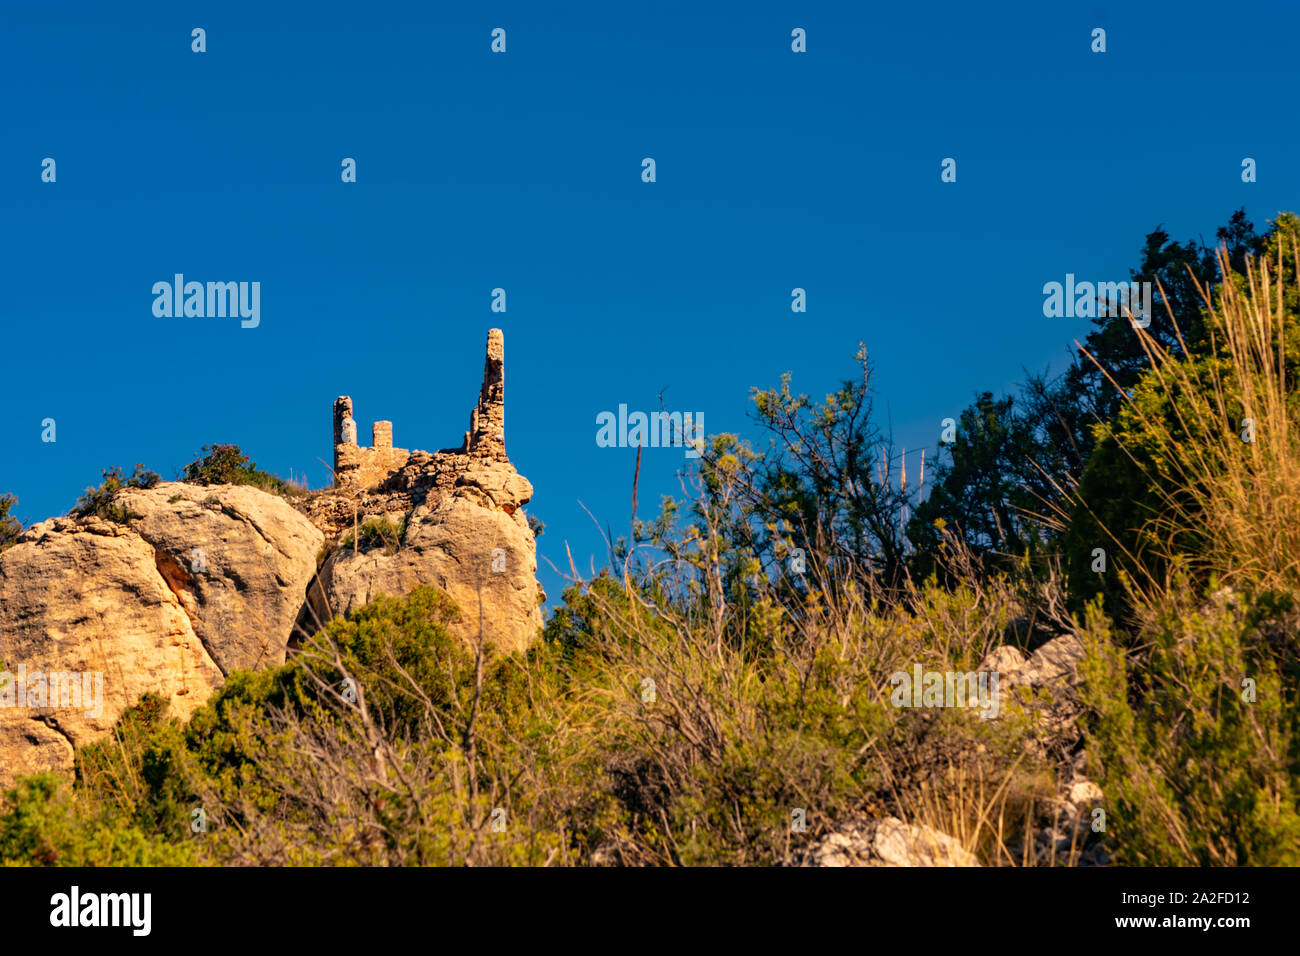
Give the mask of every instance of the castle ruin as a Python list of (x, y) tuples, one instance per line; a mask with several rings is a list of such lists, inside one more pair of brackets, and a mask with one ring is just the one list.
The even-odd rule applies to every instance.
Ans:
[[(408, 464), (412, 457), (411, 451), (393, 446), (393, 425), (391, 421), (375, 421), (372, 426), (372, 445), (359, 445), (352, 400), (349, 396), (339, 396), (333, 406), (334, 486), (339, 489), (362, 490), (378, 486)], [(470, 416), (470, 429), (465, 432), (461, 447), (453, 451), (476, 458), (507, 462), (504, 438), (504, 341), (501, 329), (491, 329), (488, 333), (483, 381), (478, 401)]]

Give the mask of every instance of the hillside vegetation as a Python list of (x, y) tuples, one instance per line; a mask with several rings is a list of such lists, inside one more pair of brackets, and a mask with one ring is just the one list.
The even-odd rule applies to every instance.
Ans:
[[(1145, 330), (1124, 319), (1099, 320), (1074, 366), (1058, 379), (1032, 378), (1016, 396), (978, 395), (923, 484), (894, 451), (872, 416), (871, 367), (860, 352), (855, 376), (819, 403), (791, 391), (790, 379), (754, 394), (754, 415), (771, 442), (760, 448), (733, 435), (714, 436), (683, 494), (609, 544), (609, 567), (593, 580), (574, 578), (535, 646), (511, 656), (450, 636), (457, 607), (432, 587), (374, 602), (326, 627), (279, 669), (238, 673), (184, 725), (149, 697), (120, 720), (112, 737), (78, 752), (75, 778), (26, 777), (0, 799), (0, 862), (12, 864), (789, 865), (846, 820), (892, 816), (950, 835), (986, 865), (1077, 865), (1089, 846), (1126, 865), (1294, 865), (1300, 862), (1300, 310), (1300, 220), (1284, 213), (1260, 236), (1240, 213), (1220, 232), (1218, 253), (1152, 233), (1134, 278), (1158, 282), (1157, 314)], [(1064, 634), (1083, 646), (1079, 685), (1008, 685), (995, 720), (960, 706), (897, 707), (893, 676), (911, 671), (972, 673), (1015, 648), (1027, 654)], [(1045, 857), (1040, 834), (1062, 827), (1058, 794), (1084, 771), (1105, 796)]]

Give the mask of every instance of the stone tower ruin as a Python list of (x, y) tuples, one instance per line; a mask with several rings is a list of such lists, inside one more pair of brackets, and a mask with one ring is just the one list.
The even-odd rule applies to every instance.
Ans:
[[(391, 421), (375, 421), (372, 426), (370, 446), (360, 446), (352, 399), (348, 396), (339, 396), (333, 404), (333, 434), (335, 487), (341, 489), (366, 489), (376, 486), (404, 467), (411, 458), (411, 451), (393, 446), (393, 425)], [(469, 430), (465, 432), (459, 453), (476, 458), (507, 462), (504, 438), (504, 339), (501, 329), (491, 329), (488, 333), (483, 381), (477, 404), (471, 412)]]

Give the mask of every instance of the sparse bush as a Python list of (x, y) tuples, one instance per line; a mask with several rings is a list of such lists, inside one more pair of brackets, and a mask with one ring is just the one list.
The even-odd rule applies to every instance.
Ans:
[(125, 488), (153, 488), (160, 480), (159, 475), (144, 468), (143, 464), (137, 464), (131, 476), (126, 478), (118, 466), (103, 470), (104, 481), (97, 487), (88, 487), (70, 514), (80, 517), (97, 516), (123, 525), (136, 516), (125, 506), (117, 503), (115, 499), (118, 492)]
[(1294, 866), (1300, 864), (1300, 795), (1295, 772), (1300, 763), (1300, 648), (1295, 635), (1299, 619), (1290, 602), (1266, 598), (1249, 603), (1225, 588), (1209, 603), (1198, 606), (1187, 591), (1169, 603), (1142, 633), (1147, 645), (1138, 653), (1129, 653), (1094, 606), (1090, 618), (1085, 695), (1095, 714), (1088, 744), (1110, 806), (1108, 824), (1120, 864), (1176, 866)]
[(301, 484), (288, 482), (273, 474), (259, 470), (255, 462), (250, 462), (237, 445), (231, 444), (206, 445), (192, 462), (186, 465), (180, 481), (201, 485), (224, 484), (248, 485), (287, 498), (303, 497), (308, 493)]
[(10, 515), (10, 509), (17, 504), (17, 497), (10, 494), (0, 495), (0, 551), (14, 544), (23, 530), (23, 524), (18, 520)]
[(343, 547), (353, 547), (354, 540), (358, 535), (360, 539), (360, 548), (367, 550), (374, 547), (382, 547), (387, 554), (395, 554), (405, 539), (409, 516), (404, 516), (395, 522), (388, 518), (375, 518), (369, 519), (361, 524), (356, 534), (349, 532), (343, 538), (341, 543)]

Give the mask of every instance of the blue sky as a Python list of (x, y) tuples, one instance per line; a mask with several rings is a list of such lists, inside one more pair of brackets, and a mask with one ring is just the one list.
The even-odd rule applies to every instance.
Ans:
[[(566, 542), (584, 567), (606, 555), (592, 518), (626, 529), (635, 451), (596, 447), (596, 415), (621, 405), (702, 413), (706, 431), (753, 435), (748, 392), (792, 371), (795, 389), (820, 396), (849, 374), (859, 340), (875, 362), (878, 412), (903, 447), (934, 446), (943, 417), (956, 417), (978, 390), (1008, 390), (1029, 370), (1061, 366), (1089, 320), (1044, 318), (1042, 284), (1065, 277), (1126, 280), (1145, 234), (1162, 223), (1175, 238), (1207, 237), (1243, 204), (1257, 225), (1298, 203), (1297, 6), (1265, 3), (787, 4), (168, 3), (3, 5), (0, 24), (5, 136), (0, 154), (0, 281), (4, 281), (0, 433), (0, 492), (16, 493), (24, 522), (65, 512), (106, 465), (143, 463), (170, 479), (205, 443), (236, 442), (265, 469), (327, 483), (332, 399), (350, 393), (364, 437), (373, 419), (392, 419), (399, 447), (434, 449), (458, 444), (477, 394), (487, 329), (506, 331), (508, 453), (535, 486), (543, 585), (555, 600)], [(260, 281), (261, 325), (248, 330), (232, 319), (155, 318), (151, 286), (179, 272), (196, 281)], [(642, 460), (640, 514), (678, 487), (681, 450), (653, 449)], [(790, 312), (792, 288), (807, 290), (807, 314)], [(340, 182), (342, 158), (356, 158), (357, 183)], [(957, 159), (957, 183), (939, 181), (943, 158)], [(1092, 28), (1107, 30), (1107, 53), (1090, 52)], [(206, 29), (207, 53), (191, 52), (191, 28)], [(1258, 182), (1241, 182), (1242, 158), (1257, 160)], [(41, 183), (42, 158), (57, 160), (57, 182)], [(489, 51), (494, 27), (506, 29), (507, 53)], [(808, 53), (791, 52), (793, 28), (806, 29)], [(42, 419), (57, 420), (57, 442), (41, 442)], [(657, 182), (641, 182), (642, 158), (655, 158)], [(507, 313), (489, 310), (496, 287), (507, 290)]]

